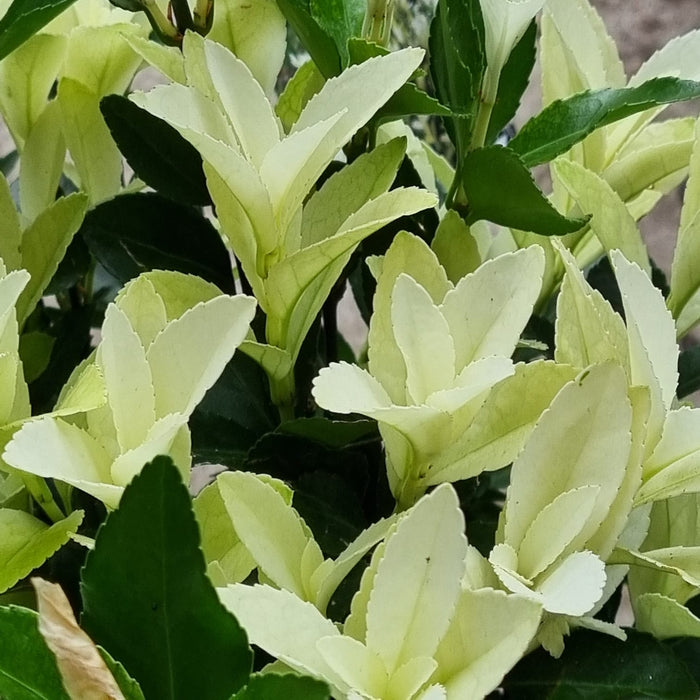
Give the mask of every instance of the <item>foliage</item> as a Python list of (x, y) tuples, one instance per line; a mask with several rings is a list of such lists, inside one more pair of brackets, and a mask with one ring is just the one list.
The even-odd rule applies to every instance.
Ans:
[[(700, 386), (698, 354), (690, 333), (700, 322), (700, 123), (694, 118), (656, 120), (667, 105), (700, 97), (700, 30), (672, 41), (627, 79), (614, 44), (588, 0), (438, 0), (420, 48), (400, 43), (408, 6), (387, 0), (74, 0), (0, 0), (0, 111), (16, 149), (0, 160), (0, 679), (1, 697), (424, 700), (485, 697), (495, 692), (515, 697), (697, 697), (700, 624), (700, 409), (679, 402)], [(678, 240), (667, 283), (650, 258), (637, 222), (687, 176)], [(539, 47), (544, 108), (508, 141), (504, 137), (528, 83)], [(338, 327), (342, 296), (352, 296), (369, 329), (364, 347)], [(634, 623), (620, 625), (621, 593), (628, 592)], [(147, 66), (158, 84), (144, 92), (133, 86)], [(548, 167), (551, 193), (531, 168)]]

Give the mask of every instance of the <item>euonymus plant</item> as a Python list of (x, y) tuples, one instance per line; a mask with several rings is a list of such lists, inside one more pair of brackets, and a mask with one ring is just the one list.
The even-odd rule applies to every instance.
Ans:
[[(700, 387), (700, 351), (691, 338), (700, 321), (700, 122), (694, 117), (658, 118), (669, 104), (700, 98), (700, 30), (673, 40), (629, 78), (599, 17), (587, 0), (438, 0), (426, 9), (429, 28), (425, 46), (399, 46), (399, 20), (417, 4), (387, 0), (0, 0), (0, 111), (12, 145), (0, 166), (0, 698), (456, 700), (486, 697), (696, 698), (700, 692), (700, 414), (686, 398)], [(665, 195), (687, 180), (670, 276), (651, 260), (637, 224)], [(511, 127), (539, 51), (543, 109), (517, 130)], [(366, 324), (366, 335), (349, 332), (338, 310), (342, 298)]]

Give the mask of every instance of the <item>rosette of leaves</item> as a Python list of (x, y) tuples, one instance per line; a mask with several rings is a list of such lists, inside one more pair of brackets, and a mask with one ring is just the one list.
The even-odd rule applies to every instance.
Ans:
[(233, 612), (247, 630), (251, 641), (297, 672), (310, 674), (329, 683), (335, 697), (428, 700), (450, 697), (481, 697), (493, 690), (526, 649), (540, 621), (541, 607), (538, 603), (485, 586), (473, 589), (465, 582), (470, 550), (463, 532), (465, 523), (453, 487), (442, 485), (416, 503), (393, 524), (383, 543), (376, 549), (341, 630), (321, 614), (318, 609), (291, 592), (264, 585), (237, 584), (217, 589), (223, 605)]
[[(407, 507), (432, 484), (474, 476), (486, 469), (496, 469), (507, 464), (507, 454), (518, 449), (529, 425), (568, 378), (568, 369), (541, 362), (518, 372), (511, 358), (538, 294), (544, 261), (538, 247), (495, 258), (453, 284), (431, 249), (417, 237), (404, 233), (398, 235), (384, 258), (371, 260), (371, 267), (378, 281), (370, 327), (367, 369), (346, 363), (333, 363), (314, 379), (313, 395), (320, 406), (336, 413), (361, 413), (377, 420), (385, 443), (389, 483), (400, 507)], [(526, 411), (515, 409), (520, 431), (497, 425), (506, 403), (528, 383), (542, 383), (538, 395)], [(471, 463), (466, 456), (490, 443), (498, 445), (489, 456), (483, 451)], [(503, 390), (491, 404), (487, 398), (502, 381)], [(473, 432), (468, 429), (479, 420)]]
[(147, 94), (134, 94), (131, 100), (176, 128), (202, 155), (208, 186), (224, 234), (266, 317), (265, 341), (249, 340), (242, 349), (259, 361), (269, 376), (273, 398), (285, 417), (290, 417), (294, 391), (293, 369), (301, 344), (337, 279), (360, 241), (392, 220), (435, 205), (436, 197), (416, 188), (389, 189), (402, 158), (404, 146), (396, 141), (363, 156), (336, 174), (314, 193), (315, 183), (343, 145), (405, 83), (422, 60), (422, 50), (408, 49), (368, 60), (331, 79), (306, 105), (288, 133), (284, 133), (268, 99), (246, 65), (223, 47), (190, 34), (185, 37), (183, 49), (188, 86), (175, 84), (157, 87)]
[(93, 359), (78, 366), (63, 392), (69, 392), (84, 380), (84, 376), (98, 370), (104, 380), (107, 401), (105, 405), (86, 412), (82, 420), (70, 422), (53, 417), (41, 418), (23, 426), (6, 448), (4, 458), (13, 467), (27, 473), (59, 480), (85, 491), (112, 508), (116, 507), (124, 488), (147, 461), (159, 454), (170, 454), (185, 478), (190, 468), (190, 437), (187, 421), (195, 407), (214, 383), (246, 334), (255, 311), (255, 301), (249, 297), (222, 295), (216, 287), (197, 278), (178, 273), (162, 272), (140, 277), (125, 287), (115, 304), (109, 304), (102, 329), (102, 337)]

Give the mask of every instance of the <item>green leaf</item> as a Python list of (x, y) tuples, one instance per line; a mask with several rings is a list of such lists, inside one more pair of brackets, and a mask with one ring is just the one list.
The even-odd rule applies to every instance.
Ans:
[(98, 651), (108, 667), (110, 672), (124, 695), (124, 700), (145, 700), (143, 693), (138, 683), (132, 678), (129, 675), (122, 664), (118, 661), (112, 658), (106, 650), (98, 647)]
[(46, 333), (38, 331), (21, 334), (19, 350), (24, 372), (25, 381), (29, 383), (33, 381), (42, 374), (48, 365), (55, 341), (55, 338)]
[(327, 34), (312, 15), (310, 8), (310, 0), (278, 0), (278, 6), (285, 16), (289, 24), (300, 39), (305, 48), (309, 53), (312, 59), (325, 78), (329, 78), (339, 74), (341, 69), (341, 58), (333, 38)]
[(634, 219), (622, 200), (606, 181), (597, 174), (574, 161), (563, 158), (553, 163), (552, 167), (558, 179), (582, 212), (590, 216), (589, 227), (606, 253), (614, 249), (619, 249), (629, 261), (634, 262), (651, 276), (651, 267), (648, 253), (640, 232)]
[(81, 584), (84, 607), (82, 624), (90, 636), (123, 663), (128, 672), (139, 682), (146, 697), (220, 700), (239, 690), (247, 680), (251, 664), (251, 655), (245, 634), (236, 621), (223, 608), (205, 574), (205, 564), (199, 545), (199, 535), (187, 490), (170, 458), (158, 457), (145, 467), (124, 492), (119, 509), (111, 514), (98, 533), (94, 550), (88, 555)]
[(682, 399), (700, 389), (700, 346), (696, 346), (680, 352), (678, 365), (679, 377), (676, 395), (678, 399)]
[(349, 64), (348, 40), (361, 34), (366, 4), (364, 0), (309, 0), (309, 5), (312, 17), (323, 31), (332, 38), (344, 65)]
[(491, 146), (471, 151), (464, 160), (463, 182), (470, 209), (467, 224), (483, 219), (505, 226), (544, 235), (562, 235), (577, 231), (586, 224), (587, 219), (567, 218), (556, 210), (536, 184), (525, 163), (512, 149), (499, 146)]
[(529, 79), (535, 63), (536, 55), (537, 23), (533, 20), (525, 33), (513, 49), (500, 75), (497, 97), (490, 119), (485, 144), (493, 143), (499, 134), (514, 117), (519, 106), (522, 97), (529, 83)]
[(0, 21), (0, 60), (9, 54), (61, 13), (73, 4), (76, 0), (15, 0)]
[(460, 154), (466, 150), (472, 121), (477, 111), (479, 91), (486, 66), (484, 26), (480, 3), (475, 0), (440, 0), (430, 28), (429, 50), (431, 58), (430, 73), (439, 101), (461, 116), (446, 125)]
[(9, 700), (70, 700), (63, 686), (54, 655), (48, 648), (38, 629), (38, 616), (36, 612), (20, 607), (0, 607), (0, 696)]
[(100, 95), (77, 80), (65, 77), (60, 80), (58, 88), (58, 98), (66, 143), (74, 162), (81, 189), (88, 193), (92, 205), (114, 197), (122, 188), (122, 156), (112, 138), (99, 110)]
[(585, 630), (575, 632), (567, 642), (563, 655), (557, 661), (541, 649), (525, 657), (506, 678), (503, 684), (507, 696), (516, 697), (520, 700), (564, 700), (574, 697), (581, 700), (615, 700), (619, 698), (642, 697), (686, 699), (690, 700), (698, 697), (699, 689), (686, 667), (668, 646), (647, 635), (628, 629), (626, 642)]
[(192, 436), (192, 449), (195, 462), (207, 462), (224, 464), (230, 467), (239, 467), (244, 460), (247, 452), (260, 437), (275, 428), (277, 421), (276, 412), (269, 396), (269, 388), (263, 371), (256, 362), (241, 352), (237, 352), (224, 370), (221, 376), (205, 396), (192, 415), (189, 424)]
[(92, 253), (108, 271), (123, 283), (145, 271), (156, 269), (174, 270), (199, 276), (217, 285), (223, 291), (232, 293), (235, 289), (227, 251), (214, 227), (195, 209), (166, 199), (154, 193), (125, 194), (100, 205), (88, 213), (82, 229), (82, 233)]
[(71, 534), (76, 532), (83, 518), (83, 511), (76, 511), (66, 518), (49, 527), (30, 514), (22, 511), (3, 508), (0, 512), (0, 530), (3, 534), (0, 550), (0, 591), (4, 592), (41, 565), (69, 540)]
[(201, 155), (172, 127), (121, 95), (109, 95), (100, 101), (101, 112), (118, 147), (137, 176), (160, 193), (180, 203), (205, 206), (211, 203), (202, 167)]
[(82, 224), (88, 204), (87, 197), (82, 193), (75, 193), (57, 200), (36, 219), (22, 235), (21, 249), (22, 267), (30, 273), (31, 277), (17, 304), (17, 314), (20, 324), (24, 322), (36, 305), (58, 268), (60, 263), (66, 252), (73, 237)]
[[(421, 114), (447, 116), (452, 116), (452, 110), (444, 106), (436, 99), (430, 96), (414, 84), (409, 82), (400, 87), (397, 91), (377, 113), (376, 118), (379, 122), (408, 115)], [(351, 65), (360, 63), (372, 57), (389, 54), (389, 50), (379, 45), (360, 38), (351, 38), (348, 44)]]
[(583, 92), (566, 99), (555, 101), (526, 123), (509, 145), (517, 153), (522, 157), (524, 163), (530, 167), (550, 161), (581, 141), (596, 129), (658, 105), (690, 100), (700, 96), (700, 83), (671, 77), (663, 77), (650, 80), (636, 87), (615, 89), (611, 88)]
[(274, 698), (285, 698), (285, 700), (327, 700), (330, 696), (328, 687), (325, 683), (308, 677), (291, 674), (282, 675), (271, 673), (260, 675), (256, 674), (251, 676), (249, 684), (235, 695), (231, 700), (270, 700)]

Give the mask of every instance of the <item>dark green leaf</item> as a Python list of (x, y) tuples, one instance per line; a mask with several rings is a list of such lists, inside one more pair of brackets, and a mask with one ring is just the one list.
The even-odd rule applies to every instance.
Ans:
[(605, 299), (609, 302), (612, 307), (623, 319), (625, 318), (624, 309), (622, 298), (615, 274), (609, 259), (607, 256), (603, 256), (599, 261), (590, 268), (587, 275), (587, 281), (593, 288), (600, 292)]
[(23, 367), (25, 380), (29, 383), (37, 379), (45, 370), (49, 363), (55, 341), (55, 338), (48, 334), (40, 331), (29, 331), (31, 332), (21, 334), (19, 344), (19, 352)]
[(278, 6), (316, 65), (325, 78), (330, 78), (341, 73), (341, 58), (333, 38), (327, 34), (313, 17), (311, 13), (309, 0), (277, 0)]
[(32, 407), (37, 414), (49, 411), (53, 408), (60, 392), (73, 370), (91, 351), (92, 310), (88, 307), (77, 307), (66, 313), (38, 306), (28, 320), (27, 325), (34, 324), (36, 315), (40, 320), (36, 325), (55, 338), (48, 365), (44, 371), (29, 386), (29, 390)]
[(61, 293), (83, 281), (89, 271), (93, 261), (84, 239), (80, 236), (74, 236), (71, 241), (65, 254), (44, 293), (45, 296)]
[(344, 66), (349, 65), (348, 40), (361, 34), (366, 4), (365, 0), (310, 0), (309, 4), (311, 15), (321, 29), (333, 39)]
[(476, 0), (440, 0), (430, 28), (429, 48), (431, 77), (439, 100), (457, 115), (462, 115), (446, 121), (446, 127), (459, 154), (466, 152), (473, 119), (477, 112), (479, 92), (485, 69), (484, 26), (480, 3)]
[(194, 208), (176, 203), (152, 192), (122, 195), (99, 205), (86, 216), (81, 231), (92, 253), (105, 268), (121, 282), (125, 283), (145, 271), (156, 269), (174, 270), (199, 276), (217, 285), (222, 291), (233, 293), (235, 289), (228, 253), (219, 235), (211, 223)]
[(253, 659), (245, 633), (221, 604), (205, 573), (205, 562), (199, 546), (199, 531), (192, 511), (190, 496), (177, 469), (168, 457), (158, 457), (141, 470), (124, 492), (119, 508), (111, 514), (97, 535), (95, 548), (87, 557), (81, 588), (84, 603), (82, 625), (91, 637), (124, 665), (129, 674), (139, 682), (145, 697), (220, 700), (238, 691), (247, 681)]
[(330, 696), (329, 690), (325, 683), (308, 677), (302, 677), (291, 674), (281, 675), (271, 673), (262, 675), (256, 674), (252, 676), (248, 685), (234, 696), (231, 700), (327, 700)]
[(204, 206), (212, 204), (202, 166), (202, 159), (197, 150), (190, 144), (169, 124), (145, 111), (123, 96), (109, 95), (101, 100), (100, 109), (118, 147), (134, 171), (145, 183), (165, 196), (181, 203)]
[(540, 113), (528, 121), (510, 143), (510, 147), (518, 153), (529, 168), (547, 162), (568, 150), (596, 129), (656, 106), (694, 99), (700, 97), (700, 83), (671, 77), (663, 77), (650, 80), (636, 87), (615, 89), (610, 88), (583, 92), (566, 99), (553, 102)]
[(373, 440), (378, 438), (376, 421), (366, 420), (346, 421), (332, 420), (320, 417), (312, 418), (303, 418), (286, 422), (280, 426), (279, 432), (306, 438), (332, 448), (340, 448), (362, 440)]
[(0, 172), (7, 178), (17, 163), (19, 159), (19, 154), (17, 150), (12, 150), (7, 154), (1, 157), (0, 158)]
[(0, 21), (0, 60), (8, 55), (52, 20), (73, 4), (76, 0), (14, 0)]
[(485, 219), (504, 226), (545, 235), (562, 235), (576, 231), (586, 224), (587, 219), (566, 218), (555, 209), (536, 184), (531, 174), (518, 155), (508, 148), (496, 145), (471, 151), (464, 161), (463, 184), (469, 205), (468, 224)]
[(142, 0), (110, 0), (111, 4), (122, 9), (129, 11), (135, 12), (140, 11), (144, 9)]
[(143, 693), (138, 683), (132, 678), (129, 675), (122, 664), (111, 657), (105, 649), (98, 647), (99, 652), (105, 662), (123, 694), (126, 700), (145, 700)]
[(699, 390), (700, 390), (700, 346), (695, 346), (681, 352), (678, 363), (679, 378), (677, 390), (677, 398), (682, 399)]
[(516, 114), (523, 94), (528, 86), (531, 73), (535, 64), (536, 56), (537, 25), (534, 19), (524, 34), (512, 51), (500, 75), (497, 97), (490, 119), (486, 139), (486, 144), (492, 144), (501, 132)]
[(696, 638), (685, 637), (673, 639), (666, 643), (673, 649), (676, 654), (685, 664), (697, 683), (700, 684), (700, 639)]
[(192, 435), (192, 450), (195, 461), (217, 463), (236, 468), (242, 464), (248, 451), (262, 435), (273, 430), (277, 424), (276, 411), (269, 398), (269, 388), (265, 374), (258, 364), (241, 352), (237, 352), (214, 385), (207, 393), (194, 412), (189, 423)]
[(335, 558), (357, 537), (367, 524), (362, 509), (362, 505), (359, 498), (346, 478), (323, 471), (319, 471), (302, 475), (295, 484), (294, 505), (314, 534), (315, 538), (326, 556)]
[(33, 611), (19, 607), (0, 607), (0, 698), (11, 700), (70, 700), (63, 686), (54, 655), (47, 647), (38, 629), (38, 615)]
[(503, 684), (506, 696), (523, 700), (567, 700), (572, 697), (581, 700), (618, 700), (622, 698), (659, 698), (665, 700), (696, 700), (700, 691), (683, 663), (668, 646), (650, 636), (631, 630), (627, 630), (628, 640), (624, 642), (602, 634), (578, 629), (566, 642), (566, 648), (561, 658), (557, 660), (541, 649), (525, 657), (506, 678)]

